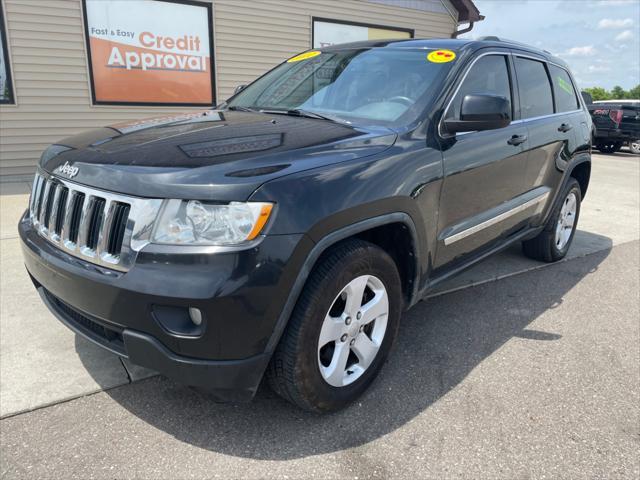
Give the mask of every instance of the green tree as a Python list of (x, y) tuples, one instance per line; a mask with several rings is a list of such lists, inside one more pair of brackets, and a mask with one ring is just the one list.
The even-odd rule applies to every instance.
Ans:
[(614, 86), (610, 92), (601, 87), (593, 87), (582, 89), (591, 95), (594, 101), (618, 99), (627, 99), (640, 100), (640, 84), (627, 91), (620, 86)]
[(604, 88), (600, 87), (593, 87), (589, 88), (586, 88), (583, 90), (590, 94), (593, 100), (594, 101), (607, 100), (611, 98), (611, 95)]
[(626, 94), (627, 92), (620, 86), (614, 86), (612, 90), (610, 95), (612, 99), (622, 99), (626, 98)]
[(638, 84), (627, 92), (627, 98), (630, 99), (636, 100), (640, 100), (640, 84)]

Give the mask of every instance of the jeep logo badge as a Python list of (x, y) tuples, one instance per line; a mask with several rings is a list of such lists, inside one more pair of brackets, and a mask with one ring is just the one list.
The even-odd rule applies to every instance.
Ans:
[(78, 173), (79, 172), (79, 168), (78, 167), (74, 167), (67, 161), (65, 164), (56, 168), (55, 172), (65, 175), (71, 178), (75, 177)]

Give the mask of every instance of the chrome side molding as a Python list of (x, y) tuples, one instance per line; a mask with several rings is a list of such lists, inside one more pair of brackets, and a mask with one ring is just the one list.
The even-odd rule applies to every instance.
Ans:
[(548, 190), (516, 206), (489, 219), (477, 224), (463, 230), (444, 237), (444, 244), (448, 246), (454, 243), (470, 236), (499, 223), (517, 214), (535, 206), (545, 205), (550, 193)]

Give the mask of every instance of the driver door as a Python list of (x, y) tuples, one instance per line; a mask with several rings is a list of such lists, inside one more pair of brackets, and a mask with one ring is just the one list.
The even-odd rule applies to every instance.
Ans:
[[(460, 133), (453, 135), (442, 134), (444, 175), (438, 220), (438, 240), (434, 266), (436, 272), (464, 263), (518, 227), (520, 215), (511, 214), (523, 198), (528, 144), (526, 124), (512, 120), (512, 124), (502, 129)], [(503, 96), (511, 101), (512, 119), (517, 111), (517, 96), (514, 90), (515, 80), (513, 65), (509, 52), (496, 52), (480, 54), (472, 62), (444, 114), (444, 118), (458, 119), (463, 98), (469, 94), (490, 94)]]

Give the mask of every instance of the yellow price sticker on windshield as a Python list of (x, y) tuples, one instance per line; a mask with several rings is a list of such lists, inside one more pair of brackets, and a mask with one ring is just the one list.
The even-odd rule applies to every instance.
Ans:
[(431, 62), (436, 63), (445, 63), (453, 61), (456, 57), (455, 51), (447, 50), (436, 50), (431, 52), (427, 55), (427, 59)]
[(298, 55), (291, 58), (287, 60), (288, 63), (301, 61), (304, 60), (320, 55), (322, 53), (319, 51), (310, 51)]

